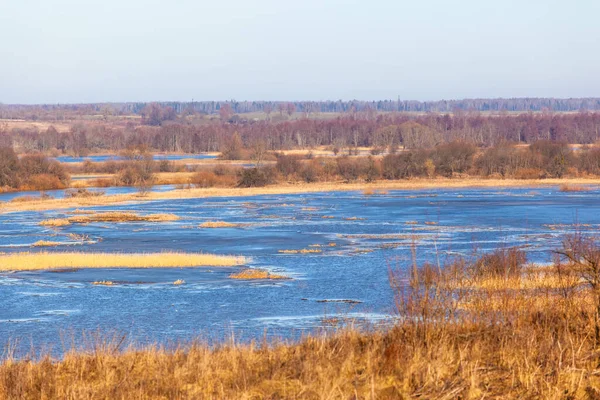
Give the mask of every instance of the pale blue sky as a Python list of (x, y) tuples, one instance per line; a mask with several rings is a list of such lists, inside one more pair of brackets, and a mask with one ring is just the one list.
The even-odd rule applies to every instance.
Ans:
[(394, 99), (399, 95), (404, 99), (429, 100), (484, 97), (600, 97), (600, 0), (509, 0), (501, 1), (469, 0), (372, 0), (368, 1), (340, 0), (240, 0), (218, 1), (190, 0), (0, 0), (0, 103), (34, 103), (175, 100), (259, 100)]

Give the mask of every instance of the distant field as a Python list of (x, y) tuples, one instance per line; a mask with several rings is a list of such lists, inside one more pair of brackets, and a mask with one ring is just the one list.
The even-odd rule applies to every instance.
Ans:
[(23, 120), (14, 120), (0, 119), (0, 130), (4, 128), (8, 130), (17, 129), (36, 129), (40, 131), (45, 131), (52, 125), (57, 131), (62, 132), (68, 132), (71, 128), (71, 122), (38, 122)]

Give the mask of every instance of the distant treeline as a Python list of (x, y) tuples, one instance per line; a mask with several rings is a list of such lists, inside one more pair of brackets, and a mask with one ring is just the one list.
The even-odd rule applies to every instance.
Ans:
[[(327, 146), (334, 150), (355, 149), (359, 147), (371, 147), (383, 152), (403, 147), (409, 149), (432, 148), (441, 144), (459, 141), (481, 147), (488, 147), (502, 142), (523, 143), (533, 143), (542, 140), (587, 144), (596, 143), (600, 138), (600, 112), (556, 113), (533, 113), (494, 115), (461, 112), (453, 114), (430, 114), (414, 116), (404, 113), (346, 115), (331, 119), (302, 119), (286, 121), (243, 121), (227, 119), (216, 119), (196, 124), (184, 118), (162, 121), (156, 126), (131, 124), (121, 125), (106, 123), (74, 123), (68, 132), (60, 132), (52, 127), (42, 130), (35, 128), (18, 128), (8, 129), (0, 124), (0, 146), (13, 147), (19, 152), (38, 152), (64, 154), (85, 155), (91, 152), (106, 152), (115, 153), (127, 148), (143, 146), (153, 151), (195, 153), (221, 151), (227, 151), (235, 139), (237, 147), (250, 149), (259, 146), (271, 151), (314, 148), (320, 146)], [(161, 114), (161, 108), (155, 106), (158, 117), (169, 113)]]
[[(511, 99), (474, 99), (430, 101), (396, 100), (362, 101), (358, 100), (344, 101), (240, 101), (233, 100), (225, 101), (156, 102), (162, 107), (170, 107), (177, 114), (196, 113), (219, 114), (223, 106), (236, 114), (240, 114), (256, 112), (290, 114), (297, 112), (306, 114), (317, 113), (387, 112), (420, 112), (451, 113), (458, 110), (488, 112), (518, 112), (541, 111), (567, 112), (587, 110), (592, 111), (600, 111), (600, 98), (575, 98), (567, 99), (545, 98), (513, 98)], [(140, 102), (120, 103), (66, 104), (26, 105), (0, 105), (0, 119), (18, 119), (59, 120), (72, 119), (78, 116), (103, 114), (114, 115), (142, 115), (147, 107), (154, 103)]]

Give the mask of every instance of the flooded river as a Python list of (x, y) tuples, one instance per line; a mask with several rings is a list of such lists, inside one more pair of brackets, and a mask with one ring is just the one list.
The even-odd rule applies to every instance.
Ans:
[[(172, 213), (180, 217), (179, 221), (160, 223), (94, 223), (53, 228), (39, 226), (41, 220), (70, 216), (74, 210), (67, 210), (0, 214), (0, 252), (41, 251), (31, 245), (42, 239), (62, 244), (43, 251), (127, 252), (156, 252), (164, 250), (247, 256), (251, 267), (263, 268), (293, 278), (281, 281), (241, 281), (230, 279), (229, 275), (241, 268), (109, 269), (0, 273), (0, 346), (15, 338), (28, 350), (31, 344), (60, 353), (65, 336), (79, 337), (83, 331), (120, 332), (139, 343), (185, 341), (197, 337), (221, 341), (232, 333), (242, 339), (273, 337), (294, 338), (314, 330), (330, 326), (333, 317), (372, 322), (388, 321), (394, 315), (393, 296), (388, 280), (389, 268), (405, 269), (412, 264), (411, 247), (415, 247), (418, 261), (444, 261), (457, 255), (467, 256), (505, 246), (524, 246), (530, 261), (549, 262), (565, 234), (581, 230), (592, 232), (600, 227), (600, 190), (564, 193), (554, 187), (509, 189), (464, 189), (393, 191), (383, 194), (366, 195), (359, 192), (341, 192), (225, 198), (168, 200), (104, 207), (93, 207), (94, 211), (134, 211), (140, 213)], [(206, 221), (224, 221), (240, 225), (234, 228), (207, 229), (199, 226)], [(92, 285), (96, 281), (112, 281), (117, 284), (109, 287)], [(179, 278), (187, 283), (180, 286), (172, 285)], [(87, 237), (84, 243), (74, 238)]]

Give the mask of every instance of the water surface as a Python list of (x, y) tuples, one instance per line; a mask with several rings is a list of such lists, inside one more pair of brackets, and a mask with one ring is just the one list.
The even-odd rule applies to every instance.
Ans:
[[(368, 196), (358, 192), (339, 192), (228, 198), (165, 200), (106, 207), (93, 207), (94, 211), (134, 211), (142, 213), (172, 213), (182, 217), (179, 221), (167, 223), (137, 223), (72, 225), (55, 229), (38, 226), (42, 219), (68, 217), (73, 210), (67, 210), (0, 214), (0, 252), (40, 251), (30, 246), (40, 239), (64, 243), (48, 251), (153, 252), (164, 250), (242, 255), (250, 258), (249, 266), (267, 269), (294, 278), (286, 281), (234, 281), (228, 276), (240, 268), (145, 269), (141, 270), (115, 269), (0, 273), (0, 340), (19, 338), (28, 350), (31, 342), (60, 353), (62, 337), (68, 332), (77, 334), (92, 330), (124, 332), (138, 342), (184, 341), (199, 336), (221, 340), (233, 332), (242, 339), (269, 337), (295, 338), (307, 332), (330, 326), (333, 317), (375, 322), (387, 321), (394, 315), (393, 296), (388, 280), (389, 268), (407, 269), (411, 264), (411, 247), (415, 246), (418, 261), (443, 262), (457, 256), (467, 257), (504, 246), (522, 246), (531, 261), (550, 262), (564, 235), (579, 230), (592, 233), (600, 228), (600, 190), (564, 194), (554, 187), (506, 189), (457, 189), (398, 191)], [(198, 226), (203, 222), (216, 220), (240, 224), (238, 228), (204, 229)], [(113, 287), (93, 286), (93, 281), (116, 281)], [(305, 249), (318, 252), (290, 254), (281, 251)], [(68, 234), (84, 235), (87, 239), (83, 244)], [(178, 278), (186, 281), (185, 286), (172, 285)]]

